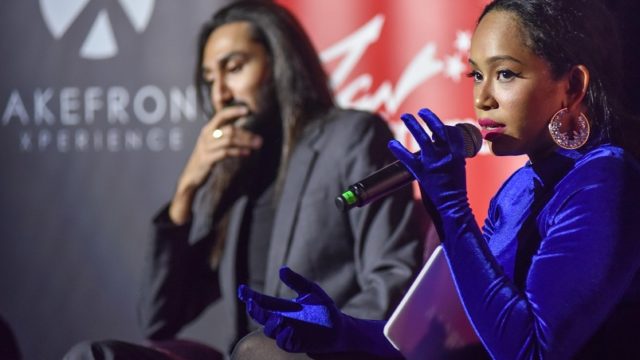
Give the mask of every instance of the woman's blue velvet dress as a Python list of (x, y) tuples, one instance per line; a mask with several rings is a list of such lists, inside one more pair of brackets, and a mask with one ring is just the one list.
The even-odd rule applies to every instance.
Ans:
[(450, 216), (445, 215), (443, 244), (458, 290), (471, 321), (486, 348), (495, 359), (555, 358), (640, 358), (640, 169), (640, 165), (620, 148), (603, 144), (585, 153), (562, 150), (535, 164), (528, 163), (513, 174), (503, 185), (492, 201), (482, 234), (474, 221), (469, 208)]

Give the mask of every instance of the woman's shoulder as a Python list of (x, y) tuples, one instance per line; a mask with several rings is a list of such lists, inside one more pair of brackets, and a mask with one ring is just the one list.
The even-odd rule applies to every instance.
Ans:
[(591, 149), (575, 160), (575, 165), (572, 170), (567, 176), (582, 176), (586, 175), (586, 179), (594, 177), (601, 178), (609, 178), (613, 176), (640, 176), (640, 162), (628, 152), (622, 148), (611, 144), (604, 144)]
[(618, 146), (610, 144), (603, 144), (590, 149), (581, 156), (578, 159), (577, 163), (583, 163), (602, 158), (615, 159), (626, 159), (627, 157), (632, 160), (634, 159), (622, 148)]
[(638, 161), (622, 148), (611, 145), (601, 145), (586, 152), (578, 157), (573, 165), (567, 173), (554, 187), (550, 199), (542, 213), (548, 225), (560, 224), (566, 221), (575, 221), (579, 219), (596, 219), (604, 223), (623, 223), (636, 222), (640, 214), (640, 209), (637, 205), (640, 199), (640, 165)]
[[(546, 179), (551, 180), (548, 185), (554, 186), (556, 193), (567, 191), (573, 192), (579, 189), (593, 185), (616, 186), (636, 181), (640, 185), (640, 162), (622, 148), (614, 145), (604, 144), (591, 149), (583, 153), (579, 153), (575, 151), (560, 151), (555, 158), (546, 164)], [(531, 163), (527, 163), (513, 173), (502, 185), (493, 198), (505, 197), (509, 198), (518, 197), (521, 191), (526, 191), (530, 183), (540, 177), (540, 166), (536, 171)], [(549, 172), (560, 172), (549, 177)]]
[(556, 193), (572, 194), (586, 190), (599, 196), (608, 197), (606, 194), (613, 196), (614, 192), (620, 196), (626, 196), (640, 199), (640, 167), (640, 163), (629, 153), (619, 146), (605, 144), (591, 149), (577, 158), (574, 165), (556, 186)]

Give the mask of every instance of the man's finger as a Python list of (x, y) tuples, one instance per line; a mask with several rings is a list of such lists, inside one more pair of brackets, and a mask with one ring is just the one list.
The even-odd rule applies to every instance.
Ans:
[(225, 125), (231, 124), (240, 118), (246, 116), (250, 113), (249, 109), (245, 106), (239, 105), (241, 106), (232, 106), (226, 107), (216, 112), (216, 113), (210, 121), (210, 126), (214, 129), (219, 128)]

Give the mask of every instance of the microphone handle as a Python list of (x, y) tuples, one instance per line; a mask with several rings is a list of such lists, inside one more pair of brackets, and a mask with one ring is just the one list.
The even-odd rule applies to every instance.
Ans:
[(388, 165), (373, 173), (364, 179), (352, 185), (344, 192), (335, 199), (335, 203), (339, 210), (346, 211), (354, 207), (362, 207), (376, 200), (386, 196), (407, 185), (414, 180), (413, 176), (400, 161), (396, 161)]
[[(414, 180), (412, 175), (400, 161), (395, 161), (365, 178), (359, 182), (352, 185), (334, 200), (336, 205), (341, 211), (346, 211), (354, 207), (361, 207), (385, 196), (408, 184)], [(476, 155), (479, 151), (482, 145), (482, 136), (479, 130), (473, 125), (466, 123), (458, 123), (454, 128), (459, 132), (462, 137), (464, 149), (464, 156), (468, 158)], [(419, 154), (419, 151), (413, 154)]]

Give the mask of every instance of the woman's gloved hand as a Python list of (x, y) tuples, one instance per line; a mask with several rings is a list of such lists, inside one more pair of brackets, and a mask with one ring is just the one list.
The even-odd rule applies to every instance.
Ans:
[(280, 279), (290, 288), (299, 294), (293, 301), (265, 295), (257, 292), (244, 285), (240, 285), (238, 289), (238, 297), (246, 304), (248, 314), (259, 323), (263, 325), (265, 335), (274, 339), (279, 347), (288, 352), (325, 353), (358, 352), (365, 352), (378, 355), (395, 357), (399, 354), (386, 339), (383, 333), (384, 322), (359, 319), (353, 318), (341, 312), (330, 297), (316, 284), (296, 273), (287, 267), (282, 267), (280, 271)]
[[(445, 126), (434, 113), (427, 109), (421, 109), (418, 114), (432, 132), (431, 138), (412, 114), (403, 114), (401, 118), (419, 146), (421, 151), (415, 154), (406, 149), (399, 141), (393, 139), (388, 145), (393, 154), (405, 165), (419, 183), (422, 193), (423, 199), (428, 208), (432, 205), (443, 219), (448, 215), (455, 216), (456, 211), (468, 206), (466, 184), (465, 159), (465, 145), (461, 131), (453, 126)], [(431, 204), (425, 201), (429, 200)]]

